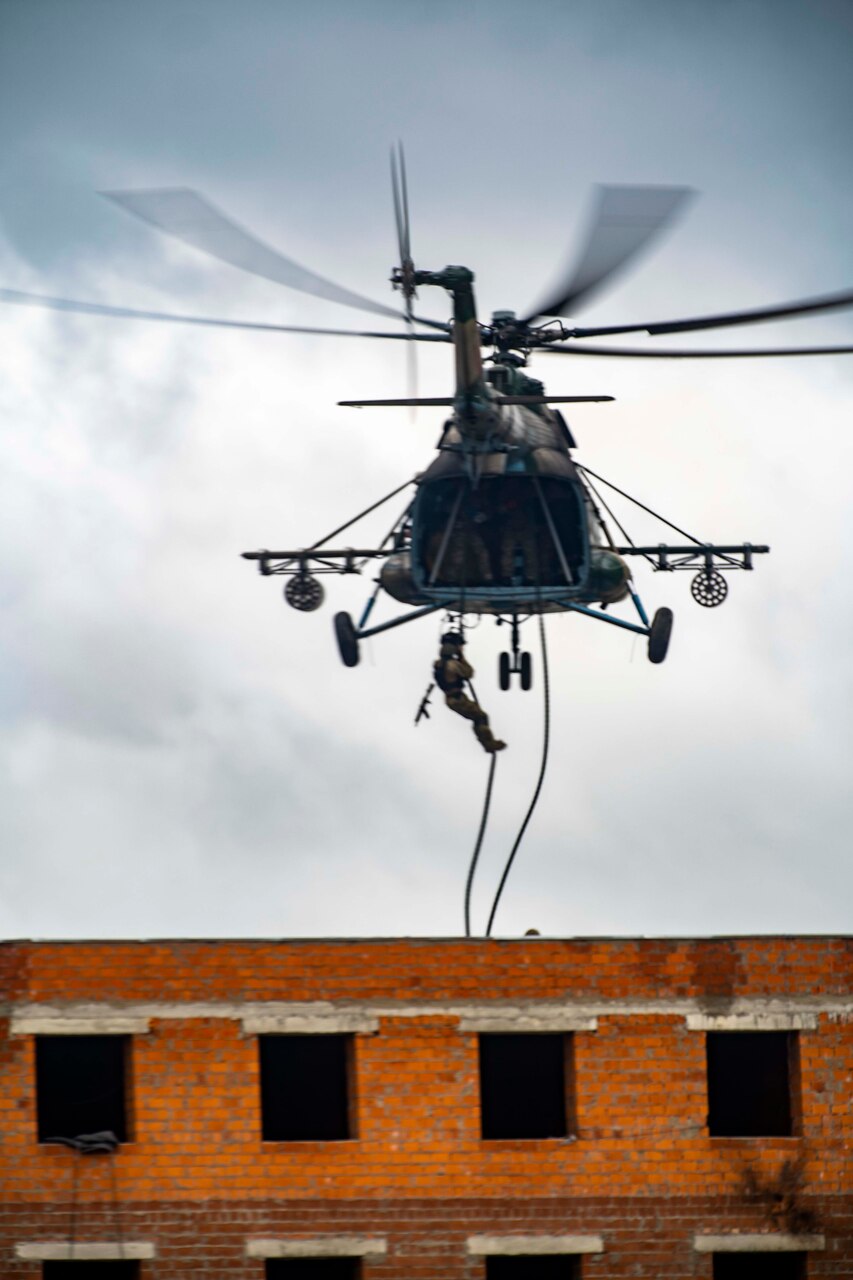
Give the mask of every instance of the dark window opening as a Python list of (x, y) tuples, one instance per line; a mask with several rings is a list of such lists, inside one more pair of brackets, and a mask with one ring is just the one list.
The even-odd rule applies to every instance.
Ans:
[(119, 1260), (73, 1261), (48, 1261), (43, 1263), (42, 1280), (140, 1280), (140, 1264), (136, 1261)]
[(708, 1100), (709, 1104), (708, 1125), (710, 1135), (727, 1137), (790, 1136), (794, 1131), (794, 1110), (792, 1106), (792, 1083), (796, 1078), (796, 1032), (737, 1032), (708, 1032), (707, 1040)]
[(580, 1259), (573, 1255), (513, 1255), (488, 1257), (486, 1261), (486, 1280), (580, 1280)]
[(57, 1035), (36, 1037), (36, 1087), (39, 1142), (47, 1142), (56, 1137), (70, 1138), (102, 1131), (112, 1131), (121, 1143), (128, 1140), (126, 1097), (126, 1065), (130, 1049), (130, 1037), (117, 1035)]
[(265, 1141), (345, 1140), (351, 1136), (348, 1079), (352, 1037), (348, 1035), (321, 1034), (317, 1035), (267, 1035), (259, 1037), (261, 1086), (262, 1136)]
[(570, 1130), (567, 1081), (571, 1079), (571, 1060), (572, 1040), (570, 1035), (550, 1034), (481, 1034), (479, 1040), (482, 1137), (488, 1139), (552, 1138), (566, 1136)]
[(798, 1252), (776, 1252), (770, 1253), (746, 1252), (744, 1253), (722, 1253), (713, 1255), (713, 1280), (806, 1280), (805, 1255)]
[(349, 1257), (330, 1257), (328, 1258), (300, 1258), (269, 1260), (266, 1264), (266, 1280), (359, 1280), (361, 1273), (360, 1259)]
[(427, 583), (437, 586), (515, 586), (566, 587), (565, 559), (573, 585), (583, 573), (585, 561), (584, 509), (577, 485), (567, 479), (525, 476), (489, 477), (474, 490), (466, 479), (436, 480), (423, 487), (418, 500), (417, 517), (421, 532), (419, 544), (420, 569)]

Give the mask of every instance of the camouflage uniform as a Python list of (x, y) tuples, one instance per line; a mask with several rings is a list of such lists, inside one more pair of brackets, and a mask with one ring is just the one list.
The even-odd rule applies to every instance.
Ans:
[[(436, 579), (437, 583), (464, 587), (468, 585), (476, 586), (485, 583), (491, 583), (492, 577), (488, 554), (483, 539), (478, 532), (470, 528), (458, 528), (453, 531), (447, 543), (442, 561)], [(429, 542), (426, 563), (427, 569), (431, 574), (444, 538), (444, 531), (436, 531)]]
[(474, 670), (464, 658), (462, 648), (464, 642), (459, 634), (450, 632), (442, 637), (439, 657), (434, 664), (435, 683), (445, 694), (446, 705), (457, 714), (473, 722), (474, 733), (486, 752), (490, 754), (503, 750), (507, 744), (494, 737), (489, 725), (489, 717), (474, 699), (466, 695), (465, 686), (474, 674)]

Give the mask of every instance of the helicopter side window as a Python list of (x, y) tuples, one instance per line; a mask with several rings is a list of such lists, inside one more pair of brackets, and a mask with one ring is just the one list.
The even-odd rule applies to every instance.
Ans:
[(505, 496), (501, 521), (501, 578), (504, 585), (552, 587), (575, 583), (583, 569), (584, 542), (580, 501), (574, 485), (551, 477), (518, 477), (516, 490), (509, 489)]
[(610, 546), (610, 540), (605, 530), (601, 517), (590, 503), (587, 508), (587, 520), (589, 533), (590, 545), (597, 547), (606, 547)]
[(465, 587), (491, 581), (487, 554), (481, 528), (479, 500), (465, 477), (452, 480), (434, 482), (422, 495), (419, 516), (422, 525), (421, 538), (421, 565), (428, 585)]

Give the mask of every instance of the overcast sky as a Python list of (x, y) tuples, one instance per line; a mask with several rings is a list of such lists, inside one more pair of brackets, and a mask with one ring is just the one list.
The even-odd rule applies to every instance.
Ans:
[[(336, 400), (404, 394), (406, 361), (398, 344), (208, 330), (66, 315), (0, 304), (2, 690), (0, 694), (0, 934), (7, 937), (456, 934), (488, 765), (468, 727), (435, 700), (432, 719), (413, 729), (441, 625), (433, 618), (370, 641), (357, 670), (342, 667), (331, 634), (335, 610), (359, 610), (371, 581), (329, 578), (325, 608), (299, 615), (239, 552), (309, 543), (429, 463), (442, 410), (353, 412)], [(464, 262), (476, 272), (480, 312), (531, 304), (579, 241), (594, 182), (686, 183), (700, 193), (673, 233), (583, 314), (583, 322), (620, 323), (756, 306), (853, 287), (853, 7), (848, 0), (538, 0), (529, 3), (353, 0), (0, 0), (0, 286), (139, 307), (297, 324), (358, 327), (364, 316), (242, 274), (148, 228), (96, 194), (105, 189), (178, 185), (194, 187), (288, 256), (387, 304), (394, 240), (387, 166), (389, 143), (402, 137), (409, 162), (414, 255), (422, 267)], [(497, 932), (676, 934), (849, 931), (851, 870), (851, 356), (798, 360), (675, 363), (539, 357), (531, 366), (552, 394), (612, 393), (615, 404), (579, 406), (570, 416), (581, 460), (706, 540), (770, 543), (754, 574), (732, 575), (727, 604), (711, 612), (691, 601), (688, 575), (636, 574), (647, 607), (672, 606), (676, 625), (667, 663), (651, 667), (642, 640), (580, 618), (549, 619), (553, 745), (545, 789), (502, 902)], [(470, 638), (479, 694), (505, 740), (475, 900), (479, 929), (536, 780), (542, 736), (542, 666), (534, 623), (524, 629), (537, 680), (531, 693), (498, 691), (495, 670), (506, 632), (487, 618)], [(699, 337), (696, 346), (853, 342), (853, 311)], [(448, 394), (452, 361), (445, 348), (421, 353), (421, 394)], [(634, 537), (660, 541), (664, 531), (620, 504)], [(402, 501), (365, 522), (360, 539), (384, 534)], [(421, 293), (422, 311), (445, 318), (446, 295)]]

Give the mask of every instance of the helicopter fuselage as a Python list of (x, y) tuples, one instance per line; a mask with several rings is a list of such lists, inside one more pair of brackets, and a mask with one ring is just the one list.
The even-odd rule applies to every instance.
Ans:
[[(545, 396), (543, 385), (523, 372), (529, 352), (567, 336), (561, 328), (541, 328), (508, 312), (495, 312), (489, 327), (478, 324), (471, 270), (455, 265), (438, 272), (416, 271), (404, 251), (403, 266), (392, 274), (392, 282), (405, 293), (409, 323), (417, 321), (410, 307), (417, 284), (446, 288), (453, 299), (453, 324), (422, 321), (444, 332), (426, 339), (454, 343), (455, 387), (453, 396), (338, 402), (351, 407), (446, 406), (450, 411), (431, 466), (414, 478), (416, 496), (377, 548), (330, 548), (325, 543), (401, 491), (397, 489), (308, 549), (243, 553), (265, 573), (289, 575), (285, 598), (296, 608), (310, 612), (322, 603), (323, 592), (313, 573), (360, 573), (372, 559), (383, 561), (375, 586), (357, 622), (345, 611), (335, 615), (335, 632), (342, 661), (349, 667), (359, 664), (360, 642), (444, 609), (451, 618), (487, 613), (512, 622), (512, 655), (502, 655), (501, 688), (508, 688), (511, 674), (519, 672), (523, 689), (531, 687), (518, 648), (519, 624), (529, 615), (573, 611), (647, 638), (649, 660), (657, 665), (667, 657), (673, 612), (664, 606), (650, 619), (633, 585), (628, 559), (642, 555), (656, 570), (698, 569), (690, 588), (697, 602), (708, 607), (724, 601), (728, 590), (720, 570), (753, 569), (753, 555), (769, 551), (767, 546), (703, 543), (664, 520), (685, 538), (687, 545), (638, 547), (618, 524), (626, 545), (616, 546), (597, 504), (605, 505), (588, 476), (617, 488), (573, 460), (575, 441), (555, 403), (611, 400), (610, 396)], [(381, 592), (413, 608), (403, 615), (376, 623), (371, 616)], [(606, 610), (630, 595), (637, 617), (631, 621)], [(481, 352), (483, 344), (493, 349), (485, 369)]]
[(549, 408), (542, 384), (522, 373), (524, 358), (508, 348), (496, 351), (491, 368), (484, 371), (471, 270), (453, 265), (440, 272), (417, 272), (416, 283), (440, 285), (452, 293), (456, 380), (452, 415), (445, 425), (435, 460), (419, 480), (405, 544), (384, 563), (380, 579), (385, 591), (402, 602), (424, 606), (452, 598), (462, 612), (502, 614), (562, 611), (570, 604), (612, 603), (626, 597), (631, 570), (614, 551), (569, 451), (574, 441), (560, 413)]

